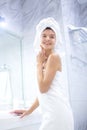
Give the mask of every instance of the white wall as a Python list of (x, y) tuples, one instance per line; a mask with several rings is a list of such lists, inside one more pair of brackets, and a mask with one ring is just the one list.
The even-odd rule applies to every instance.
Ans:
[[(6, 31), (7, 30), (0, 29), (0, 72), (3, 72), (4, 71), (8, 73), (9, 79), (8, 79), (7, 79), (6, 83), (4, 84), (6, 84), (4, 87), (3, 84), (5, 83), (1, 84), (3, 85), (1, 86), (6, 88), (2, 88), (6, 91), (9, 89), (11, 90), (9, 90), (11, 94), (10, 97), (9, 97), (9, 93), (8, 92), (8, 97), (7, 99), (5, 96), (4, 99), (5, 97), (5, 104), (7, 104), (7, 102), (12, 105), (13, 99), (15, 102), (16, 98), (18, 100), (22, 100), (22, 90), (21, 88), (22, 84), (21, 79), (22, 81), (21, 72), (21, 60), (20, 45), (20, 37), (18, 37), (14, 35), (13, 34)], [(10, 86), (7, 84), (8, 80), (10, 81), (9, 82)], [(2, 93), (1, 89), (0, 92), (1, 93)], [(5, 95), (7, 94), (5, 93), (4, 93)], [(9, 88), (7, 87), (9, 87), (11, 87)], [(7, 100), (11, 100), (9, 101)], [(9, 98), (11, 98), (9, 99), (8, 99)]]
[[(69, 25), (73, 25), (75, 27), (81, 27), (79, 26), (85, 27), (87, 27), (83, 25), (86, 25), (87, 21), (85, 15), (87, 11), (86, 5), (81, 5), (75, 0), (66, 0), (68, 1), (61, 0), (63, 18), (64, 26), (65, 41), (66, 45), (67, 61), (67, 65), (68, 79), (69, 87), (70, 99), (73, 110), (74, 116), (75, 126), (75, 130), (86, 130), (87, 128), (87, 94), (86, 95), (87, 89), (87, 85), (86, 87), (87, 81), (87, 46), (87, 41), (84, 43), (78, 43), (78, 41), (75, 45), (73, 37), (69, 33)], [(87, 39), (87, 34), (85, 34), (85, 39)], [(75, 35), (73, 36), (77, 37), (75, 32)], [(84, 37), (84, 33), (83, 36), (81, 37)], [(80, 37), (79, 35), (78, 40)], [(83, 12), (82, 10), (83, 7)]]

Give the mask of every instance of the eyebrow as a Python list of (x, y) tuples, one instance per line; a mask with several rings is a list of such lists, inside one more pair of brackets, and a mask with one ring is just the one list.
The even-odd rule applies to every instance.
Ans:
[[(55, 33), (52, 33), (49, 35), (56, 36)], [(46, 35), (48, 34), (45, 34), (43, 31), (42, 35)]]

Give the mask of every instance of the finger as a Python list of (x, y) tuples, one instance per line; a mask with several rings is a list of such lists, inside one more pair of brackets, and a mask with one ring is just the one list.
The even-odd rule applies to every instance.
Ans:
[(19, 115), (23, 113), (23, 112), (19, 110), (16, 110), (11, 113), (13, 113)]
[(41, 44), (40, 45), (42, 51), (43, 49), (43, 48)]
[(18, 112), (15, 110), (10, 112), (11, 114), (16, 113)]
[(20, 118), (23, 118), (24, 116), (25, 115), (21, 115)]
[(24, 113), (19, 117), (22, 118), (27, 115)]
[(15, 112), (13, 111), (9, 112), (9, 113), (13, 114)]
[(43, 47), (41, 46), (43, 45), (40, 45), (42, 53), (45, 54), (45, 51)]

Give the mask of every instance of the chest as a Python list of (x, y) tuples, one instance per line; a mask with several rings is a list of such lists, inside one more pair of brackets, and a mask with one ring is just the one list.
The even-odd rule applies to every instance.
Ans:
[(44, 61), (42, 67), (43, 71), (45, 71), (47, 65), (47, 61), (48, 60)]

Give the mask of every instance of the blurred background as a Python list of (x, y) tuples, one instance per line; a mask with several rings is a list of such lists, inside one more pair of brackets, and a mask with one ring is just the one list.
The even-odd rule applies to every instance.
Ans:
[(75, 123), (75, 130), (87, 130), (87, 0), (45, 0), (47, 1), (41, 0), (0, 0), (0, 110), (4, 110), (18, 108), (25, 108), (29, 107), (37, 96), (36, 77), (35, 73), (36, 69), (35, 67), (36, 61), (35, 57), (36, 55), (33, 45), (35, 36), (36, 26), (42, 18), (52, 17), (56, 19), (59, 23), (62, 36), (62, 40), (61, 51), (63, 57), (64, 73), (64, 88), (66, 89), (66, 93), (69, 98), (73, 111)]

